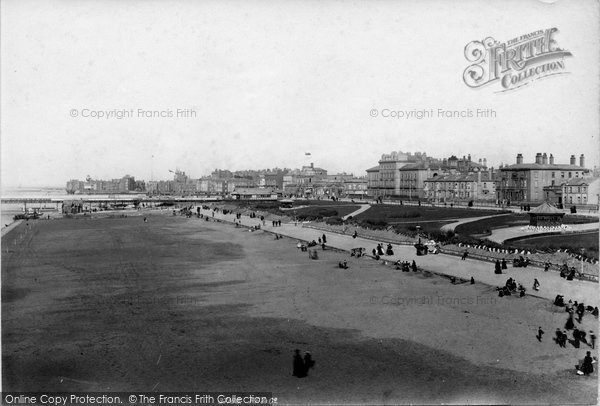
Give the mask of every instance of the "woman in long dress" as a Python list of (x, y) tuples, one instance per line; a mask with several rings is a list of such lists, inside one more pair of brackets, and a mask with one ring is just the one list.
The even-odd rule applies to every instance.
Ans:
[(566, 330), (570, 330), (573, 329), (574, 325), (573, 314), (571, 313), (569, 313), (569, 317), (566, 323), (565, 328)]
[(580, 370), (586, 375), (593, 373), (593, 360), (591, 356), (591, 352), (589, 351), (588, 350), (581, 366)]

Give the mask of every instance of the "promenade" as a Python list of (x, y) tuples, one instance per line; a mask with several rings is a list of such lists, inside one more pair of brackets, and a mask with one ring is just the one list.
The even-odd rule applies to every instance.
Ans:
[[(380, 261), (389, 263), (391, 272), (396, 272), (390, 265), (395, 261), (411, 261), (415, 260), (420, 268), (440, 274), (466, 279), (473, 277), (475, 281), (493, 286), (503, 286), (509, 277), (514, 278), (526, 288), (528, 294), (552, 300), (559, 294), (563, 295), (566, 299), (581, 302), (595, 306), (599, 306), (600, 300), (598, 296), (598, 284), (593, 282), (576, 280), (568, 281), (560, 277), (557, 272), (545, 272), (540, 268), (531, 267), (525, 268), (515, 268), (511, 266), (500, 275), (494, 274), (494, 263), (470, 259), (462, 261), (460, 257), (442, 254), (422, 256), (417, 256), (415, 248), (410, 245), (393, 245), (394, 256), (383, 256)], [(278, 227), (272, 227), (270, 221), (265, 221), (264, 226), (260, 219), (243, 216), (237, 221), (248, 227), (260, 225), (261, 229), (304, 241), (316, 241), (323, 235), (323, 231), (302, 226), (302, 223), (285, 223)], [(355, 239), (348, 235), (327, 233), (327, 246), (347, 251), (359, 247), (366, 248), (368, 255), (378, 243), (370, 239), (366, 239), (359, 236)], [(220, 212), (215, 212), (214, 218), (234, 223), (235, 214), (224, 215)], [(541, 285), (539, 291), (532, 291), (533, 281), (537, 278)], [(201, 213), (210, 217), (214, 216), (212, 210), (202, 210)]]

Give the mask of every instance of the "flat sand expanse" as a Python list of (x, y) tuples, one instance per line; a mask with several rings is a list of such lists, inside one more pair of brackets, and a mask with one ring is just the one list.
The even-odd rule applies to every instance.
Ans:
[[(4, 391), (272, 391), (281, 403), (537, 403), (597, 403), (597, 376), (578, 377), (573, 366), (590, 350), (588, 346), (560, 348), (551, 340), (555, 329), (563, 326), (567, 315), (544, 298), (499, 298), (492, 287), (480, 283), (452, 285), (447, 278), (423, 272), (404, 274), (369, 258), (352, 258), (342, 251), (319, 251), (319, 260), (310, 260), (293, 239), (274, 240), (270, 233), (252, 232), (228, 224), (150, 214), (148, 224), (139, 217), (39, 221), (21, 225), (2, 238), (2, 382)], [(291, 376), (293, 349), (311, 352), (317, 364), (306, 379)], [(597, 331), (597, 319), (587, 315), (580, 328)], [(534, 338), (540, 325), (546, 332), (541, 343)], [(350, 269), (338, 269), (337, 262), (348, 259)]]

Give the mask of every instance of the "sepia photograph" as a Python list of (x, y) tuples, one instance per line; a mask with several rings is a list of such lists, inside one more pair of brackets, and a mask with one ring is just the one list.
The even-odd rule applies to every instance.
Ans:
[(497, 405), (597, 405), (598, 395), (600, 140), (600, 3), (596, 0), (177, 0), (133, 1), (0, 0), (0, 297), (1, 405)]

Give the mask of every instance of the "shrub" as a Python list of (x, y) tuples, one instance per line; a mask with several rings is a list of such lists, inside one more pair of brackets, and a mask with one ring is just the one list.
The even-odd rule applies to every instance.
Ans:
[(392, 218), (414, 218), (421, 217), (421, 213), (417, 211), (408, 211), (410, 212), (393, 214), (389, 217)]
[(345, 222), (344, 221), (341, 217), (329, 217), (325, 219), (325, 223), (331, 225), (341, 225)]

